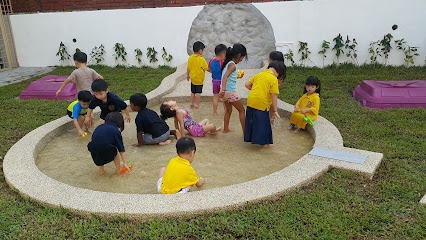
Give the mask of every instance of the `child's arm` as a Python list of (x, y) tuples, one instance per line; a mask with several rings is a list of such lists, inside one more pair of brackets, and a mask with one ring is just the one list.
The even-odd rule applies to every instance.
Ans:
[(91, 109), (89, 108), (86, 115), (85, 116), (84, 124), (87, 126), (92, 126), (94, 124), (93, 120), (91, 116), (92, 116), (93, 109)]
[(300, 111), (302, 114), (305, 113), (314, 112), (309, 108), (305, 108), (307, 109), (300, 109)]
[(77, 130), (78, 134), (78, 135), (82, 136), (84, 133), (81, 128), (78, 122), (78, 119), (73, 118), (73, 122)]
[(222, 88), (219, 94), (219, 96), (221, 99), (224, 95), (226, 89), (227, 79), (232, 72), (236, 70), (235, 64), (230, 65), (229, 64), (228, 69), (224, 75), (222, 79)]
[(140, 147), (143, 145), (143, 133), (145, 132), (137, 132), (137, 136), (138, 144), (133, 145), (133, 146)]
[[(123, 162), (123, 166), (130, 172), (130, 169), (126, 162), (126, 153), (124, 152), (120, 152), (120, 155)], [(119, 169), (117, 169), (117, 173), (119, 173), (122, 171)]]
[(206, 180), (200, 177), (198, 182), (196, 184), (197, 187), (199, 188), (203, 186), (206, 182)]
[(271, 93), (272, 103), (270, 111), (273, 111), (274, 115), (277, 119), (280, 119), (280, 116), (278, 112), (277, 103), (277, 98), (278, 94)]
[(179, 130), (181, 134), (182, 137), (186, 136), (185, 135), (185, 130), (183, 120), (183, 113), (179, 110), (177, 110), (176, 114), (176, 118), (179, 124)]
[(70, 79), (68, 77), (63, 83), (57, 92), (56, 91), (56, 96), (60, 95), (59, 94), (68, 83), (70, 83)]
[(179, 124), (177, 119), (175, 116), (174, 121), (175, 125), (175, 129), (179, 131)]
[(190, 71), (188, 67), (187, 70), (187, 81), (190, 81)]
[(249, 81), (248, 80), (245, 84), (245, 87), (250, 90), (252, 89), (253, 84)]
[(124, 110), (126, 116), (125, 117), (125, 122), (126, 120), (129, 124), (130, 123), (130, 119), (131, 121), (128, 108), (127, 106)]

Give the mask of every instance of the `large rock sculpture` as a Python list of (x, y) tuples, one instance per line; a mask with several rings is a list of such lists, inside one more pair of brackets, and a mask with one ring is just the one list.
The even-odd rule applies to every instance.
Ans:
[(206, 46), (203, 57), (208, 61), (214, 57), (214, 50), (215, 46), (221, 43), (228, 47), (235, 43), (242, 43), (247, 49), (248, 57), (248, 61), (244, 61), (237, 65), (240, 68), (262, 68), (264, 60), (267, 60), (270, 52), (275, 50), (275, 39), (271, 24), (259, 10), (251, 4), (226, 4), (224, 5), (206, 5), (193, 21), (188, 38), (187, 47), (188, 56), (193, 54), (192, 46), (195, 41), (202, 41)]

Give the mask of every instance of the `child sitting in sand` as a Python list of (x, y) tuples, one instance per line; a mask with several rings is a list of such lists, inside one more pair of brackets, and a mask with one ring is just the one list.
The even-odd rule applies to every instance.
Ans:
[(216, 136), (218, 130), (222, 128), (217, 128), (212, 122), (211, 124), (207, 118), (198, 123), (194, 121), (192, 117), (189, 114), (187, 110), (178, 107), (176, 101), (171, 100), (163, 103), (160, 107), (161, 117), (164, 121), (168, 118), (174, 117), (175, 126), (176, 130), (179, 130), (182, 137), (185, 136), (185, 128), (191, 136), (204, 137), (205, 133), (209, 133)]
[[(77, 130), (77, 134), (84, 137), (85, 133), (82, 129), (84, 121), (84, 115), (86, 115), (89, 104), (92, 97), (91, 93), (88, 91), (80, 91), (78, 94), (78, 100), (75, 101), (70, 104), (67, 109), (67, 113), (69, 117), (73, 119), (73, 122)], [(88, 127), (86, 124), (86, 129), (87, 131)]]
[(137, 130), (137, 136), (138, 144), (134, 145), (135, 146), (140, 147), (145, 144), (146, 145), (154, 145), (152, 144), (167, 145), (172, 141), (169, 138), (170, 134), (175, 135), (178, 140), (180, 137), (180, 132), (175, 130), (170, 130), (168, 125), (161, 119), (156, 112), (146, 107), (147, 103), (147, 99), (145, 95), (140, 93), (136, 93), (130, 97), (130, 108), (134, 111), (138, 112), (135, 122)]
[[(107, 115), (105, 119), (105, 123), (98, 126), (93, 133), (91, 141), (87, 146), (91, 154), (93, 160), (95, 164), (99, 167), (99, 172), (102, 176), (105, 172), (104, 165), (112, 161), (114, 161), (116, 168), (117, 173), (119, 174), (121, 170), (120, 165), (120, 161), (118, 155), (120, 155), (123, 162), (125, 168), (130, 171), (130, 170), (126, 162), (126, 155), (121, 133), (124, 129), (124, 122), (122, 114), (118, 112), (112, 112)], [(116, 154), (119, 152), (121, 154)]]
[(176, 145), (177, 153), (177, 157), (170, 160), (167, 166), (160, 169), (159, 178), (157, 182), (157, 189), (159, 193), (165, 194), (184, 193), (189, 192), (191, 188), (195, 185), (200, 188), (205, 184), (206, 180), (202, 178), (198, 177), (195, 171), (190, 164), (193, 162), (196, 149), (195, 141), (191, 138), (186, 137), (182, 137), (177, 141)]

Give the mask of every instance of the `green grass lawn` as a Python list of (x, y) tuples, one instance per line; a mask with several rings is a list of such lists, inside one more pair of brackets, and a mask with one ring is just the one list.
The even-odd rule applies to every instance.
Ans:
[[(279, 239), (426, 239), (426, 207), (418, 203), (426, 191), (426, 109), (388, 109), (380, 111), (362, 108), (351, 96), (351, 91), (363, 80), (426, 80), (426, 67), (377, 67), (365, 66), (358, 68), (343, 64), (339, 70), (330, 67), (323, 70), (314, 68), (289, 68), (286, 80), (279, 96), (281, 100), (294, 104), (302, 94), (304, 79), (313, 74), (321, 79), (322, 85), (320, 114), (336, 125), (344, 138), (344, 146), (384, 153), (384, 159), (372, 181), (355, 174), (340, 170), (332, 170), (310, 185), (280, 196), (276, 200), (247, 205), (237, 210), (227, 211), (185, 219), (155, 220), (143, 223), (120, 218), (108, 219), (97, 217), (81, 217), (65, 209), (42, 206), (23, 197), (9, 188), (1, 170), (0, 177), (0, 239), (136, 239), (173, 239), (178, 238), (201, 239), (232, 239), (236, 238)], [(69, 101), (17, 100), (18, 94), (39, 76), (17, 84), (0, 87), (0, 135), (2, 142), (0, 149), (1, 162), (8, 149), (28, 132), (50, 121), (63, 116)], [(114, 68), (95, 65), (94, 69), (110, 83), (110, 90), (124, 99), (137, 92), (147, 93), (158, 86), (163, 78), (175, 70), (170, 68), (153, 69), (149, 68)], [(54, 75), (70, 75), (72, 67), (60, 67), (48, 74)]]

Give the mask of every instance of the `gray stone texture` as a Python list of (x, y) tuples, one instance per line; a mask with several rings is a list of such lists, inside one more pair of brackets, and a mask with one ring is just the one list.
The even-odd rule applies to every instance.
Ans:
[(275, 50), (275, 39), (272, 27), (268, 20), (256, 7), (251, 4), (227, 4), (223, 5), (206, 5), (193, 21), (190, 31), (187, 44), (187, 49), (188, 55), (192, 55), (193, 51), (192, 47), (194, 42), (199, 41), (203, 42), (206, 46), (203, 57), (208, 61), (215, 56), (214, 51), (215, 46), (222, 43), (228, 47), (236, 43), (241, 43), (247, 48), (248, 62), (244, 61), (239, 64), (239, 68), (262, 68), (264, 60), (267, 60), (270, 52)]

